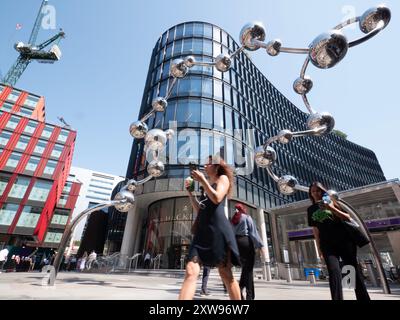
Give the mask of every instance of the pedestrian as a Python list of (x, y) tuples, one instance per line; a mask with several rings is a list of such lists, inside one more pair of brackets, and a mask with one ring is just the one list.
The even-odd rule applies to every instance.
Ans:
[[(257, 248), (264, 252), (264, 245), (258, 233), (253, 220), (250, 215), (247, 214), (247, 207), (239, 203), (235, 205), (235, 213), (232, 217), (231, 221), (235, 234), (239, 250), (242, 268), (239, 284), (243, 300), (254, 300), (255, 298), (254, 279), (253, 272), (255, 261), (255, 252)], [(244, 298), (243, 291), (246, 293)]]
[(149, 252), (147, 252), (144, 259), (144, 267), (145, 269), (149, 269), (150, 268), (151, 256)]
[(357, 247), (345, 228), (343, 221), (350, 221), (350, 215), (342, 209), (335, 199), (329, 197), (327, 190), (320, 182), (313, 182), (309, 188), (309, 197), (312, 203), (308, 210), (308, 223), (313, 229), (314, 236), (316, 240), (319, 257), (325, 261), (328, 270), (329, 278), (329, 283), (332, 300), (343, 300), (342, 277), (342, 272), (339, 261), (340, 257), (345, 265), (350, 265), (354, 267), (356, 272), (356, 279), (355, 292), (357, 300), (370, 300), (357, 260)]
[(92, 263), (96, 260), (97, 256), (96, 252), (94, 251), (96, 250), (92, 250), (92, 251), (89, 256), (88, 258), (87, 267), (89, 270), (91, 267)]
[(88, 256), (86, 250), (80, 260), (79, 268), (81, 272), (85, 269), (87, 257)]
[(202, 283), (200, 295), (203, 296), (209, 296), (210, 294), (207, 288), (208, 281), (210, 272), (211, 271), (211, 267), (205, 265), (203, 266)]
[(10, 251), (6, 248), (5, 248), (0, 251), (0, 273), (2, 273), (4, 265), (6, 264), (9, 252)]
[(184, 182), (194, 211), (198, 213), (198, 220), (193, 239), (189, 251), (184, 281), (180, 292), (179, 299), (184, 300), (193, 299), (196, 289), (196, 284), (200, 269), (200, 264), (211, 267), (217, 267), (222, 280), (225, 284), (229, 293), (230, 299), (240, 300), (240, 288), (232, 273), (232, 264), (239, 266), (240, 262), (239, 253), (233, 232), (228, 219), (225, 214), (225, 208), (227, 205), (227, 199), (231, 194), (233, 187), (233, 171), (221, 158), (210, 156), (206, 165), (204, 166), (208, 179), (198, 170), (191, 170), (191, 177), (201, 185), (204, 189), (204, 194), (198, 202), (192, 194), (191, 183), (187, 180)]

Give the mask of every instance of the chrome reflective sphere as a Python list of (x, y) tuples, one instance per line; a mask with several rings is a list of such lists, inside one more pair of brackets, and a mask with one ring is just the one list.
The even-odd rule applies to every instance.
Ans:
[(250, 51), (254, 51), (260, 48), (259, 46), (253, 43), (253, 40), (265, 41), (266, 32), (264, 27), (262, 23), (258, 22), (253, 22), (255, 23), (249, 23), (244, 26), (240, 32), (240, 36), (239, 37), (241, 45), (246, 49)]
[(330, 197), (331, 198), (337, 201), (338, 199), (339, 201), (339, 196), (337, 191), (331, 189), (327, 191), (327, 192)]
[(126, 190), (123, 190), (116, 194), (116, 195), (114, 198), (114, 200), (125, 200), (123, 199), (127, 200), (123, 203), (115, 205), (114, 206), (118, 211), (123, 212), (128, 212), (134, 205), (135, 199), (134, 194)]
[(189, 56), (185, 57), (184, 61), (184, 65), (189, 68), (193, 67), (194, 66), (196, 61), (194, 57), (192, 56)]
[(295, 188), (298, 184), (298, 182), (296, 178), (292, 176), (288, 175), (284, 175), (286, 176), (282, 176), (277, 182), (278, 190), (282, 193), (286, 195), (290, 195), (294, 193), (296, 191)]
[(154, 111), (159, 112), (164, 112), (166, 109), (168, 104), (167, 100), (163, 97), (156, 97), (152, 102), (152, 106)]
[(265, 151), (264, 146), (260, 146), (255, 149), (255, 161), (257, 166), (263, 168), (267, 167), (271, 165), (277, 160), (277, 156), (276, 152), (272, 147), (268, 146), (267, 147)]
[(162, 150), (166, 146), (167, 140), (167, 136), (165, 132), (160, 129), (153, 129), (149, 131), (148, 132), (145, 137), (145, 144), (147, 148), (154, 151), (158, 151)]
[(130, 126), (130, 133), (133, 137), (137, 139), (141, 139), (145, 137), (148, 131), (148, 127), (147, 127), (146, 123), (139, 121), (134, 121)]
[(135, 192), (138, 185), (137, 181), (133, 179), (130, 179), (123, 188), (133, 193)]
[(175, 78), (181, 78), (185, 77), (188, 71), (188, 67), (185, 64), (184, 60), (180, 59), (174, 59), (172, 63), (170, 69), (170, 74)]
[(304, 76), (304, 78), (299, 77), (294, 81), (293, 86), (294, 91), (299, 94), (302, 95), (309, 93), (313, 86), (313, 83), (310, 77), (308, 76)]
[(153, 160), (148, 164), (147, 171), (151, 176), (156, 178), (161, 176), (164, 172), (165, 169), (164, 166), (163, 162), (162, 162), (158, 160)]
[(315, 113), (311, 114), (307, 120), (307, 126), (311, 129), (316, 129), (325, 126), (326, 128), (324, 131), (316, 135), (322, 135), (330, 133), (333, 129), (335, 125), (335, 121), (333, 117), (330, 113), (326, 112), (322, 112), (320, 113)]
[(170, 139), (174, 136), (175, 132), (173, 129), (169, 129), (165, 131), (165, 132), (167, 139)]
[(391, 12), (389, 8), (382, 4), (376, 7), (374, 7), (366, 11), (361, 17), (359, 23), (360, 30), (364, 33), (368, 33), (375, 29), (380, 21), (384, 22), (383, 23), (383, 28), (384, 28), (389, 24), (391, 17)]
[(278, 134), (278, 142), (283, 144), (287, 144), (288, 143), (292, 140), (293, 136), (293, 133), (289, 130), (283, 129), (285, 130), (281, 130)]
[(282, 45), (281, 40), (277, 39), (276, 39), (267, 43), (267, 50), (266, 48), (267, 53), (271, 56), (277, 56), (280, 52), (281, 47)]
[(332, 30), (328, 32), (320, 35), (309, 45), (309, 57), (311, 61), (316, 67), (324, 69), (333, 67), (344, 58), (348, 50), (348, 42), (346, 38), (341, 31), (337, 30)]
[(227, 54), (222, 53), (215, 58), (215, 66), (217, 70), (221, 72), (225, 72), (230, 69), (232, 62), (232, 61), (229, 55)]

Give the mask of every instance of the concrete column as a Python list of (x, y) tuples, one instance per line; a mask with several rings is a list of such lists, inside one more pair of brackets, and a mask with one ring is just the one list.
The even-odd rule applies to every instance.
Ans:
[(260, 235), (264, 245), (265, 251), (265, 261), (263, 261), (263, 272), (264, 280), (269, 281), (272, 279), (271, 272), (270, 259), (269, 254), (268, 241), (265, 222), (264, 214), (264, 210), (258, 206), (257, 210), (258, 226), (260, 230)]
[(395, 266), (396, 265), (400, 265), (400, 231), (388, 231), (387, 234), (389, 241), (393, 251), (392, 256), (392, 260)]
[(135, 242), (136, 234), (135, 235), (136, 226), (138, 222), (137, 206), (137, 204), (135, 204), (132, 209), (128, 211), (127, 216), (126, 224), (125, 226), (122, 244), (120, 254), (121, 252), (121, 257), (128, 256), (130, 256), (129, 257), (133, 255), (133, 250)]

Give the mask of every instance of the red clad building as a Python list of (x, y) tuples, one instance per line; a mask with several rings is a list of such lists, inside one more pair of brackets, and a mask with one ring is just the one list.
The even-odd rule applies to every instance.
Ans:
[(45, 103), (44, 98), (30, 93), (0, 84), (0, 244), (17, 245), (26, 244), (39, 247), (58, 247), (65, 226), (69, 221), (79, 194), (81, 184), (71, 180), (67, 181), (71, 165), (77, 131), (50, 124), (45, 122)]

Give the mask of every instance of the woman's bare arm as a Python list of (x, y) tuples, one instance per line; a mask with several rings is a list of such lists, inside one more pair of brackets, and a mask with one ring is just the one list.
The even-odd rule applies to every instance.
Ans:
[(206, 179), (200, 182), (203, 186), (210, 200), (215, 204), (220, 204), (227, 194), (229, 189), (229, 185), (230, 183), (228, 177), (225, 175), (221, 175), (216, 182), (216, 189), (213, 188)]

